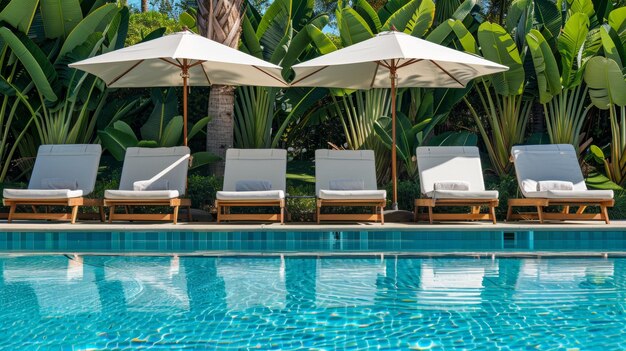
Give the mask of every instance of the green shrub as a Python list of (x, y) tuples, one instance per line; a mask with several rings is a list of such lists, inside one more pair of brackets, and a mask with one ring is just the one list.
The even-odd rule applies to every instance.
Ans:
[(497, 190), (499, 197), (499, 205), (496, 209), (496, 215), (497, 219), (503, 221), (506, 217), (508, 206), (508, 198), (517, 198), (521, 196), (518, 186), (516, 177), (511, 175), (506, 175), (500, 178), (494, 177), (486, 179), (485, 184), (486, 190)]
[[(402, 180), (398, 182), (398, 208), (402, 210), (413, 211), (414, 209), (414, 200), (421, 197), (421, 191), (419, 182), (416, 180)], [(387, 190), (387, 204), (386, 209), (392, 209), (393, 194), (392, 182), (383, 187)]]
[(191, 200), (193, 208), (201, 209), (210, 212), (214, 205), (216, 192), (222, 189), (223, 181), (221, 177), (193, 174), (188, 177), (188, 196)]
[[(309, 222), (314, 221), (316, 209), (316, 202), (315, 198), (288, 198), (286, 204), (288, 212), (290, 216), (289, 220), (293, 222)], [(287, 181), (287, 193), (291, 196), (315, 196), (315, 183), (308, 183), (300, 181)]]

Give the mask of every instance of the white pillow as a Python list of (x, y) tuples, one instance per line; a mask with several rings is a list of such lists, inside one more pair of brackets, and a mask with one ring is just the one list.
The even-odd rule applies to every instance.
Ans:
[(72, 179), (56, 178), (43, 178), (41, 181), (41, 185), (43, 189), (61, 189), (78, 190), (78, 184), (77, 180)]
[(570, 191), (574, 190), (574, 186), (572, 182), (566, 181), (555, 181), (549, 180), (551, 181), (539, 181), (537, 184), (537, 191), (546, 191), (555, 190)]
[(442, 190), (463, 191), (469, 191), (470, 186), (469, 182), (463, 181), (446, 181), (442, 182), (435, 182), (434, 185), (434, 190)]
[(525, 193), (536, 192), (538, 187), (538, 182), (534, 180), (528, 179), (524, 179), (526, 180), (523, 180), (521, 185), (522, 189)]
[(259, 180), (241, 180), (236, 182), (235, 187), (235, 191), (267, 191), (272, 189), (271, 181)]
[(133, 191), (160, 190), (169, 190), (169, 181), (166, 179), (158, 179), (154, 181), (147, 180), (135, 181), (133, 184)]
[(365, 186), (363, 180), (359, 179), (339, 179), (335, 180), (331, 180), (329, 183), (329, 190), (349, 191), (350, 190), (364, 190)]

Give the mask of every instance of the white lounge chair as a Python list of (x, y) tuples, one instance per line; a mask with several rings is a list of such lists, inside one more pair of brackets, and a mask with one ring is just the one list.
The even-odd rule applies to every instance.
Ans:
[[(415, 200), (415, 218), (416, 222), (421, 216), (418, 211), (420, 207), (428, 207), (428, 219), (431, 224), (435, 220), (490, 220), (496, 224), (495, 209), (498, 205), (498, 191), (485, 190), (481, 162), (478, 147), (441, 146), (439, 147), (417, 147), (416, 154), (420, 180), (420, 185), (423, 198)], [(438, 206), (471, 207), (470, 213), (433, 213), (433, 208)], [(489, 213), (480, 212), (481, 205), (489, 207)]]
[[(284, 223), (286, 180), (286, 172), (287, 154), (286, 150), (274, 149), (229, 149), (226, 153), (226, 160), (224, 177), (223, 190), (216, 193), (217, 222), (233, 220), (274, 221)], [(279, 207), (279, 213), (253, 214), (230, 214), (230, 207)]]
[[(110, 208), (109, 217), (109, 222), (116, 220), (153, 220), (172, 221), (177, 224), (179, 207), (187, 207), (188, 220), (191, 221), (190, 200), (182, 197), (186, 194), (187, 173), (189, 164), (190, 148), (182, 147), (152, 148), (127, 148), (120, 181), (119, 190), (106, 190), (104, 204)], [(134, 206), (169, 206), (173, 208), (173, 214), (137, 214), (129, 213), (129, 209)], [(125, 214), (114, 213), (117, 206), (123, 206), (126, 210)]]
[[(83, 197), (89, 195), (94, 189), (101, 153), (101, 145), (75, 144), (73, 145), (43, 145), (39, 147), (33, 171), (29, 182), (28, 189), (3, 189), (3, 204), (10, 207), (8, 223), (15, 219), (30, 219), (69, 220), (75, 224), (79, 206), (100, 206), (100, 219), (104, 222), (104, 213), (102, 207), (102, 201), (97, 199), (87, 199)], [(36, 206), (68, 206), (72, 208), (70, 213), (46, 213), (37, 212)], [(34, 213), (15, 213), (18, 205), (32, 206)]]
[[(609, 219), (607, 208), (614, 205), (613, 190), (588, 190), (573, 146), (568, 144), (552, 144), (550, 145), (536, 145), (514, 146), (512, 150), (512, 159), (514, 163), (519, 187), (525, 198), (508, 200), (508, 207), (507, 220), (518, 219), (538, 219), (542, 224), (544, 220), (604, 220), (608, 225)], [(537, 212), (527, 213), (513, 213), (513, 207), (535, 207)], [(543, 211), (544, 207), (554, 205), (563, 206), (561, 213), (547, 213)], [(600, 214), (583, 213), (588, 206), (600, 206)], [(574, 213), (570, 213), (570, 206), (577, 206), (578, 210)]]
[[(317, 223), (323, 220), (354, 221), (379, 221), (384, 225), (384, 209), (386, 202), (386, 191), (377, 189), (374, 152), (370, 150), (329, 150), (321, 149), (316, 151), (315, 156), (317, 208)], [(372, 214), (321, 214), (322, 207), (343, 207), (345, 206), (359, 206), (372, 207), (374, 211)]]

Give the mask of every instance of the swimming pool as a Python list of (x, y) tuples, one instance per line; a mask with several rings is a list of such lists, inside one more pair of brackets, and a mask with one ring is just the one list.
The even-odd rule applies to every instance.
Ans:
[(25, 256), (1, 255), (0, 260), (0, 349), (104, 349), (127, 348), (176, 349), (372, 349), (498, 349), (509, 350), (532, 349), (626, 349), (626, 259), (563, 258), (541, 259), (402, 258), (238, 257), (177, 257), (29, 255)]
[(203, 231), (160, 231), (156, 229), (149, 231), (46, 231), (0, 232), (0, 252), (12, 253), (16, 252), (103, 253), (175, 253), (219, 255), (245, 253), (283, 253), (287, 254), (318, 253), (338, 254), (349, 253), (371, 254), (376, 253), (398, 253), (419, 254), (434, 252), (444, 253), (483, 252), (505, 253), (510, 252), (532, 253), (540, 251), (563, 252), (608, 252), (626, 255), (626, 230), (611, 230), (551, 229), (547, 226), (541, 229), (509, 231), (488, 228), (469, 230), (359, 230), (312, 231), (262, 230), (209, 232)]

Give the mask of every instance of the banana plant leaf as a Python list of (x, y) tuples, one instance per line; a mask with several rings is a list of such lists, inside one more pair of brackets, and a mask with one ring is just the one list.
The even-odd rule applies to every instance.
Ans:
[(174, 88), (169, 88), (164, 90), (160, 88), (153, 88), (151, 91), (151, 98), (154, 105), (153, 110), (148, 119), (140, 129), (142, 138), (150, 140), (155, 140), (160, 143), (163, 136), (164, 127), (169, 123), (174, 116), (178, 114), (178, 99)]
[[(408, 117), (398, 110), (396, 117), (396, 150), (398, 157), (407, 162), (411, 162), (412, 156), (414, 155), (418, 142), (418, 134), (424, 130), (431, 121), (430, 118), (424, 120), (417, 124), (412, 125)], [(374, 127), (376, 134), (387, 148), (392, 149), (392, 121), (391, 117), (382, 116), (375, 122)]]
[(457, 132), (453, 131), (448, 131), (428, 139), (424, 144), (426, 146), (476, 146), (478, 142), (478, 136), (474, 133), (467, 131), (461, 131)]
[(192, 156), (192, 163), (190, 169), (191, 170), (196, 169), (221, 160), (222, 159), (218, 156), (206, 151), (202, 151), (204, 152), (200, 152), (192, 153), (191, 158)]

